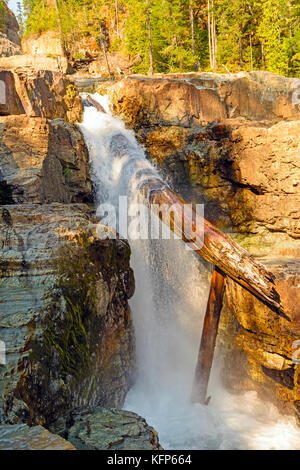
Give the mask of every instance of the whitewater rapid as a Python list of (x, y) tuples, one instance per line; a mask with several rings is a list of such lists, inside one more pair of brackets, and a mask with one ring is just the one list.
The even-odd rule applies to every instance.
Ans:
[[(136, 291), (130, 302), (135, 329), (139, 376), (136, 383), (127, 396), (124, 408), (137, 413), (144, 417), (158, 432), (161, 444), (166, 449), (300, 449), (300, 430), (293, 417), (280, 415), (273, 405), (261, 401), (253, 391), (237, 395), (229, 394), (219, 381), (219, 364), (214, 364), (208, 392), (212, 397), (208, 406), (190, 403), (190, 397), (204, 314), (208, 296), (211, 267), (190, 251), (186, 250), (181, 240), (142, 240), (130, 239), (132, 253), (131, 263), (135, 273)], [(133, 132), (127, 129), (120, 119), (111, 115), (107, 98), (97, 94), (91, 95), (105, 108), (106, 114), (99, 112), (93, 107), (85, 107), (84, 118), (80, 126), (89, 150), (91, 169), (97, 205), (108, 201), (118, 209), (118, 196), (128, 196), (130, 203), (136, 202), (136, 188), (141, 182), (153, 178), (160, 179), (159, 172), (146, 160), (144, 152), (137, 142)]]

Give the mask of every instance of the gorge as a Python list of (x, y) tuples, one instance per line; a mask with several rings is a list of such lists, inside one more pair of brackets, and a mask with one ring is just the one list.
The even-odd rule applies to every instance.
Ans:
[[(0, 80), (5, 84), (6, 101), (0, 105), (0, 243), (0, 340), (5, 344), (5, 363), (0, 365), (0, 448), (148, 450), (173, 449), (300, 449), (300, 387), (298, 349), (300, 334), (299, 220), (300, 215), (299, 154), (300, 107), (297, 93), (299, 81), (266, 72), (246, 72), (230, 75), (208, 73), (136, 75), (117, 80), (92, 79), (88, 76), (68, 75), (65, 60), (27, 52), (22, 54), (17, 36), (0, 60)], [(191, 404), (192, 386), (213, 266), (185, 248), (183, 240), (139, 239), (134, 225), (128, 240), (116, 233), (100, 211), (102, 204), (109, 203), (117, 209), (120, 196), (128, 196), (129, 205), (144, 202), (138, 189), (153, 179), (167, 184), (188, 202), (204, 205), (204, 217), (248, 251), (268, 271), (275, 275), (275, 287), (288, 320), (227, 276), (212, 374), (209, 384), (209, 405)], [(86, 102), (90, 95), (101, 106), (97, 109)]]

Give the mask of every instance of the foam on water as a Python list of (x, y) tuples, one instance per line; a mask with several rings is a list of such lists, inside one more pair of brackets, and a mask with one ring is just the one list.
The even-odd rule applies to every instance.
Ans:
[[(210, 267), (191, 252), (186, 250), (181, 240), (131, 240), (132, 256), (131, 262), (135, 273), (136, 291), (130, 303), (135, 326), (139, 375), (136, 384), (128, 394), (124, 408), (139, 413), (158, 431), (162, 446), (167, 449), (300, 449), (300, 431), (294, 418), (280, 415), (274, 406), (260, 400), (254, 391), (236, 395), (228, 393), (220, 383), (218, 367), (215, 363), (209, 393), (212, 397), (208, 406), (189, 403), (204, 314), (208, 295)], [(136, 200), (136, 187), (141, 181), (159, 177), (157, 170), (146, 160), (143, 150), (138, 144), (132, 131), (126, 129), (123, 122), (110, 114), (108, 99), (95, 93), (92, 97), (99, 101), (108, 114), (98, 112), (94, 107), (86, 107), (83, 122), (80, 126), (89, 149), (92, 173), (97, 203), (110, 202), (117, 207), (119, 195), (127, 195), (132, 203)]]

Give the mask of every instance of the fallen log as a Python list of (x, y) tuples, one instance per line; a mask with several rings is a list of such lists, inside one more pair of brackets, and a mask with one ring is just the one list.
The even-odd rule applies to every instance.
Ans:
[(207, 391), (214, 353), (218, 331), (219, 321), (222, 308), (224, 291), (224, 277), (217, 267), (213, 272), (205, 317), (203, 327), (201, 340), (196, 368), (192, 393), (192, 402), (197, 402), (203, 404), (208, 404)]
[(106, 112), (100, 103), (98, 102), (89, 95), (88, 95), (86, 99), (87, 103), (88, 102), (97, 109), (98, 112), (106, 113)]
[[(151, 206), (151, 210), (155, 212), (163, 222), (170, 226), (170, 229), (185, 242), (189, 242), (189, 246), (204, 259), (218, 267), (222, 274), (226, 274), (253, 294), (265, 303), (273, 310), (281, 316), (288, 320), (280, 300), (280, 296), (275, 287), (275, 276), (270, 272), (266, 270), (264, 266), (255, 260), (248, 252), (232, 239), (214, 226), (204, 218), (197, 216), (202, 222), (200, 226), (195, 227), (196, 214), (195, 210), (192, 211), (192, 217), (187, 217), (184, 212), (185, 201), (176, 194), (164, 183), (158, 179), (144, 182), (140, 187), (140, 190)], [(192, 244), (186, 237), (184, 233), (194, 233), (195, 239)], [(169, 211), (159, 209), (162, 206), (172, 208), (171, 217)]]

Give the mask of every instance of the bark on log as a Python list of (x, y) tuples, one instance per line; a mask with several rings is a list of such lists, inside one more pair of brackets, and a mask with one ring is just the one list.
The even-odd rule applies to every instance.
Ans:
[[(280, 301), (280, 297), (274, 285), (275, 277), (271, 272), (267, 271), (263, 265), (258, 262), (243, 248), (228, 236), (222, 232), (205, 219), (197, 216), (202, 222), (199, 227), (195, 227), (196, 212), (193, 209), (193, 217), (186, 217), (184, 211), (185, 201), (182, 199), (160, 180), (144, 182), (140, 189), (144, 196), (152, 206), (152, 210), (157, 213), (162, 221), (169, 225), (172, 231), (186, 242), (190, 242), (185, 238), (185, 233), (194, 233), (195, 237), (195, 241), (189, 246), (198, 254), (207, 261), (218, 267), (223, 274), (226, 274), (238, 283), (247, 289), (265, 303), (278, 314), (288, 320)], [(170, 208), (172, 205), (171, 224), (169, 211), (160, 211), (159, 207), (164, 205)], [(176, 224), (177, 220), (181, 220), (181, 224)]]
[(89, 95), (88, 95), (86, 99), (90, 104), (96, 108), (98, 112), (106, 113), (105, 112), (105, 111), (101, 104), (99, 103)]
[(217, 335), (218, 333), (218, 328), (224, 293), (224, 275), (215, 267), (212, 277), (208, 302), (203, 327), (198, 359), (196, 367), (192, 395), (192, 402), (197, 402), (203, 404), (207, 404), (209, 399), (206, 398), (209, 380), (213, 359)]

